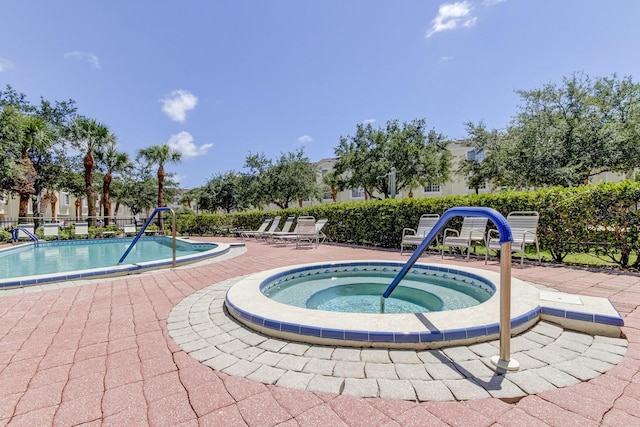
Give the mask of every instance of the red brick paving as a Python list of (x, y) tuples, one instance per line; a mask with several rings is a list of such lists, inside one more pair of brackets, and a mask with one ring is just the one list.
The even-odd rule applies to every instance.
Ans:
[[(585, 383), (525, 397), (516, 403), (507, 403), (495, 398), (460, 402), (414, 402), (352, 397), (300, 391), (270, 386), (217, 372), (197, 362), (185, 353), (168, 337), (165, 324), (169, 312), (181, 299), (197, 290), (232, 277), (286, 265), (326, 260), (365, 259), (407, 260), (397, 252), (324, 245), (316, 250), (297, 250), (290, 246), (274, 247), (261, 242), (248, 241), (246, 254), (220, 262), (115, 279), (89, 282), (76, 287), (32, 292), (19, 295), (0, 295), (0, 426), (92, 425), (135, 426), (153, 425), (296, 426), (348, 426), (491, 425), (581, 425), (640, 425), (640, 279), (637, 275), (614, 272), (596, 272), (556, 266), (514, 265), (512, 275), (560, 290), (610, 298), (625, 319), (624, 331), (630, 343), (623, 361), (608, 372)], [(482, 260), (467, 262), (446, 257), (443, 262), (466, 265), (496, 271), (500, 268), (494, 260), (485, 267)], [(422, 261), (440, 263), (440, 256), (424, 256)]]

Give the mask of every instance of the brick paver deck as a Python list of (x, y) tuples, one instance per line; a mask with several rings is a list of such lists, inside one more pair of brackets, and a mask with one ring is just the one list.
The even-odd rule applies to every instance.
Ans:
[[(407, 260), (397, 252), (324, 245), (317, 249), (270, 246), (262, 242), (247, 241), (246, 253), (214, 262), (133, 276), (0, 292), (0, 426), (93, 425), (141, 426), (148, 425), (300, 426), (497, 425), (640, 425), (640, 277), (634, 275), (537, 265), (514, 266), (512, 275), (565, 292), (608, 297), (624, 317), (628, 346), (621, 360), (609, 370), (588, 380), (574, 377), (575, 384), (559, 388), (555, 387), (516, 399), (483, 398), (458, 401), (427, 400), (422, 402), (376, 397), (362, 397), (269, 385), (247, 378), (240, 365), (236, 376), (209, 367), (189, 355), (168, 335), (167, 320), (173, 308), (186, 297), (213, 284), (253, 272), (294, 264), (329, 260), (370, 259)], [(498, 264), (444, 258), (445, 262), (498, 271)], [(377, 397), (381, 390), (366, 381), (350, 382), (348, 386)], [(372, 351), (366, 355), (381, 375), (385, 375), (384, 362)], [(284, 380), (273, 371), (274, 381), (294, 386), (307, 377), (292, 376)], [(278, 362), (290, 367), (299, 361), (294, 357)], [(402, 389), (393, 388), (385, 393), (402, 398)], [(441, 262), (439, 256), (424, 256), (423, 262)], [(268, 368), (259, 373), (262, 382), (269, 375)], [(319, 362), (313, 370), (330, 369)], [(331, 390), (331, 382), (315, 386)], [(536, 387), (535, 383), (522, 382), (521, 387)], [(318, 353), (315, 360), (329, 360)], [(425, 395), (438, 390), (424, 390)], [(349, 359), (348, 351), (340, 356)], [(348, 360), (342, 360), (347, 370)]]

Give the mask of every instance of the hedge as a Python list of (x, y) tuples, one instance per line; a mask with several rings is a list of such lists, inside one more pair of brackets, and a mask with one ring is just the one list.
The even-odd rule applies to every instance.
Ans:
[[(568, 254), (588, 252), (624, 267), (638, 267), (640, 263), (640, 243), (638, 205), (640, 198), (640, 183), (625, 181), (620, 183), (607, 183), (569, 188), (558, 187), (527, 191), (508, 191), (478, 195), (394, 199), (318, 205), (277, 211), (257, 211), (226, 214), (181, 214), (178, 218), (178, 232), (182, 234), (206, 235), (211, 234), (228, 234), (240, 229), (257, 229), (265, 218), (281, 215), (283, 219), (287, 216), (311, 215), (317, 218), (327, 218), (328, 222), (323, 230), (330, 242), (388, 248), (399, 248), (403, 227), (416, 228), (420, 216), (425, 213), (443, 214), (449, 208), (461, 206), (480, 206), (493, 208), (506, 216), (509, 212), (533, 210), (539, 212), (540, 216), (538, 235), (541, 247), (548, 250), (555, 261), (562, 262)], [(459, 227), (462, 218), (455, 218), (446, 227)]]

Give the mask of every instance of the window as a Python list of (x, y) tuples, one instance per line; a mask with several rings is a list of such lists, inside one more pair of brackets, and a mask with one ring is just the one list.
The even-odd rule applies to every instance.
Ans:
[(325, 192), (323, 196), (323, 200), (333, 200), (331, 191), (327, 191), (329, 192)]
[[(482, 190), (487, 188), (487, 186), (486, 182), (481, 183), (478, 187), (478, 190)], [(474, 188), (468, 187), (469, 190), (475, 190)]]
[(474, 149), (467, 152), (467, 159), (478, 163), (482, 162), (485, 159), (486, 155), (485, 151), (482, 149)]
[(60, 196), (60, 202), (61, 206), (70, 206), (70, 193), (66, 192), (62, 192)]
[(424, 188), (424, 192), (427, 193), (437, 193), (441, 192), (441, 189), (440, 184), (436, 183), (428, 183)]
[(354, 199), (363, 199), (364, 197), (364, 189), (362, 188), (352, 188), (351, 191), (351, 198)]

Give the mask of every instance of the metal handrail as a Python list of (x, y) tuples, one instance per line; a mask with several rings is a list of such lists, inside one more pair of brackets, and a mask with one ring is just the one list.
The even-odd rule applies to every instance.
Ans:
[(132, 242), (122, 256), (118, 262), (118, 264), (122, 263), (129, 253), (134, 246), (143, 234), (148, 226), (151, 222), (157, 213), (164, 211), (170, 211), (172, 218), (172, 267), (175, 268), (176, 266), (176, 219), (175, 212), (171, 208), (167, 207), (157, 207), (146, 221), (134, 238)]
[(455, 207), (446, 211), (427, 235), (385, 291), (381, 298), (388, 298), (393, 291), (426, 249), (445, 226), (451, 218), (458, 216), (475, 216), (486, 217), (492, 220), (499, 232), (501, 248), (500, 295), (500, 356), (494, 356), (491, 360), (494, 365), (501, 369), (516, 370), (520, 367), (518, 362), (510, 358), (511, 323), (510, 319), (511, 303), (511, 245), (513, 241), (513, 236), (509, 225), (505, 217), (494, 209), (483, 207)]

